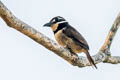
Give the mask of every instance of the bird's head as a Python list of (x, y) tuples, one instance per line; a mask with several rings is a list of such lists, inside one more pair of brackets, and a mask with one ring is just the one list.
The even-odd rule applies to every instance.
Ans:
[(58, 25), (68, 23), (63, 17), (58, 16), (53, 18), (50, 20), (51, 21), (43, 25), (46, 27), (51, 27), (54, 32), (58, 27), (63, 27)]

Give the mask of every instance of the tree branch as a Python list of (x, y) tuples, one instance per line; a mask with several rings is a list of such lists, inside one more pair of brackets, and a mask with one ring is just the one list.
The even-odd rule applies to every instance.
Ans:
[(113, 39), (120, 25), (120, 13), (119, 13), (115, 21), (114, 22), (114, 23), (111, 28), (106, 39), (104, 44), (101, 48), (101, 52), (102, 50), (103, 52), (107, 49), (110, 49)]
[[(5, 21), (8, 26), (15, 29), (24, 34), (38, 43), (42, 45), (48, 49), (53, 52), (67, 61), (71, 64), (75, 66), (81, 67), (90, 66), (89, 62), (86, 57), (78, 56), (71, 54), (69, 50), (64, 48), (56, 43), (52, 40), (36, 30), (27, 24), (23, 22), (13, 15), (10, 11), (11, 10), (8, 10), (4, 4), (0, 1), (0, 17)], [(102, 62), (109, 63), (113, 63), (115, 64), (120, 63), (120, 57), (114, 56), (114, 57), (110, 55), (110, 47), (117, 30), (119, 28), (120, 18), (120, 14), (119, 14), (108, 34), (108, 35), (104, 44), (100, 50), (96, 55), (92, 56), (92, 57), (96, 64)]]

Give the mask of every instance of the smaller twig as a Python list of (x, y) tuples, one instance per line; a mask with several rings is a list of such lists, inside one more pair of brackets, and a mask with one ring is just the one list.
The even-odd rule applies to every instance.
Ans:
[(113, 39), (119, 27), (120, 23), (120, 13), (119, 13), (115, 21), (114, 22), (114, 23), (111, 28), (106, 39), (104, 44), (101, 48), (100, 51), (105, 52), (103, 53), (108, 53), (110, 49)]

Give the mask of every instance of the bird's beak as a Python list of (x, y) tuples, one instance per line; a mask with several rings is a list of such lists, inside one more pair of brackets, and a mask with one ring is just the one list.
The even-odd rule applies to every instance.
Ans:
[(53, 24), (51, 23), (50, 22), (43, 25), (45, 27), (49, 27)]

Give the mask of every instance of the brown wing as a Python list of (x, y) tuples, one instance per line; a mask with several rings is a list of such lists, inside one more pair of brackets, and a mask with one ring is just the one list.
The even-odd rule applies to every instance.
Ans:
[(89, 50), (89, 47), (86, 41), (80, 33), (74, 28), (70, 26), (68, 26), (68, 28), (67, 26), (65, 30), (63, 30), (63, 32), (64, 34), (71, 38), (75, 41), (75, 43), (79, 45), (85, 49)]

